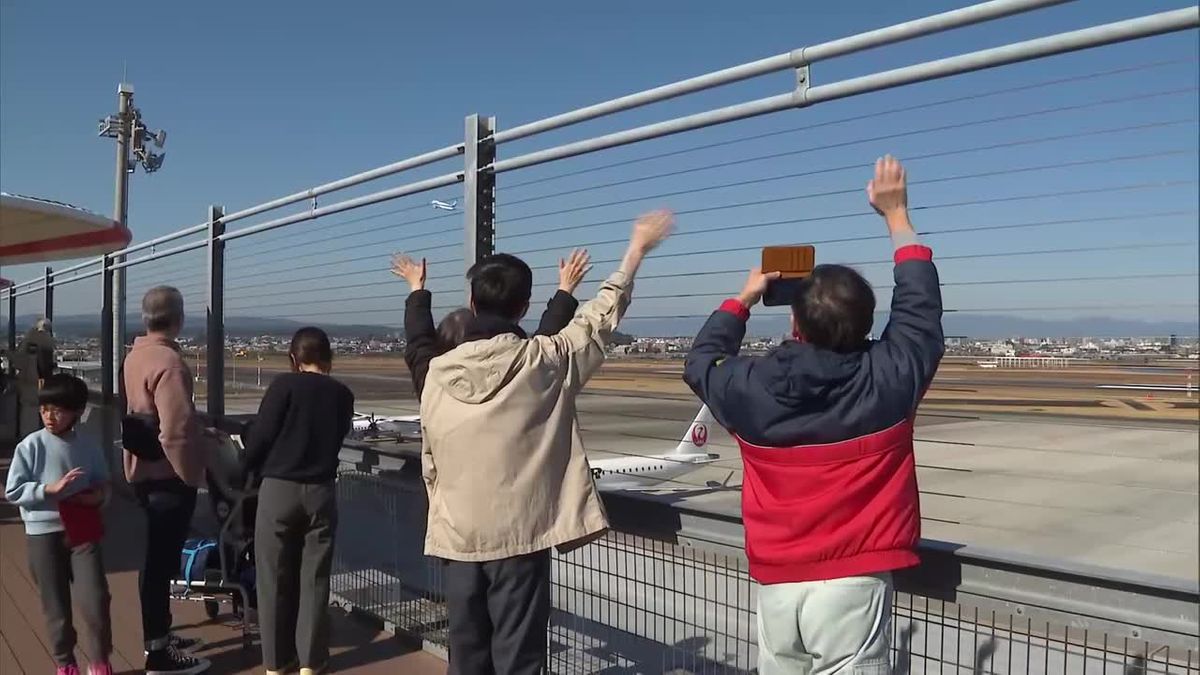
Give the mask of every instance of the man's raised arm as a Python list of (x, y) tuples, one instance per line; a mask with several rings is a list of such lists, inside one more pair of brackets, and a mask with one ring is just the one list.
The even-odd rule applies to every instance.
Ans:
[(566, 327), (574, 316), (579, 305), (574, 295), (575, 290), (591, 268), (590, 257), (586, 249), (574, 249), (567, 259), (560, 259), (559, 268), (560, 285), (549, 301), (546, 309), (542, 315), (535, 335), (554, 335)]
[(938, 273), (932, 261), (932, 250), (920, 244), (909, 217), (907, 201), (906, 174), (900, 162), (890, 155), (877, 161), (874, 179), (869, 182), (867, 190), (870, 203), (885, 220), (895, 248), (894, 287), (888, 324), (882, 334), (880, 344), (901, 373), (910, 376), (914, 397), (914, 407), (931, 383), (944, 351), (944, 336), (941, 322), (943, 310)]
[(674, 224), (674, 215), (669, 211), (661, 210), (640, 216), (635, 223), (626, 253), (618, 269), (603, 282), (595, 298), (584, 304), (565, 329), (550, 338), (553, 344), (552, 354), (561, 366), (565, 366), (568, 386), (580, 389), (603, 363), (606, 346), (629, 304), (634, 279), (644, 258), (670, 235)]
[(685, 360), (684, 380), (702, 402), (708, 405), (716, 420), (725, 428), (737, 430), (737, 411), (745, 406), (745, 393), (752, 389), (751, 374), (756, 360), (738, 356), (752, 307), (760, 301), (770, 280), (778, 278), (779, 273), (763, 274), (759, 268), (752, 269), (744, 288), (738, 297), (728, 299), (710, 316), (697, 335)]
[(427, 274), (427, 264), (423, 257), (419, 263), (407, 255), (398, 254), (393, 256), (391, 270), (394, 275), (405, 279), (409, 284), (411, 293), (406, 300), (404, 320), (405, 336), (405, 343), (404, 359), (412, 378), (415, 395), (419, 398), (422, 392), (430, 361), (438, 355), (437, 344), (437, 333), (432, 314), (431, 293), (424, 288)]

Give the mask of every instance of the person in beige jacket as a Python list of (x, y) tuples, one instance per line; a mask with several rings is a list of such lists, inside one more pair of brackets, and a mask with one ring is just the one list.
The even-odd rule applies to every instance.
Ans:
[(609, 525), (588, 466), (576, 417), (576, 396), (604, 361), (606, 346), (630, 302), (633, 280), (644, 257), (668, 236), (674, 221), (670, 212), (659, 211), (638, 218), (622, 263), (564, 329), (555, 335), (527, 337), (518, 324), (529, 308), (533, 273), (522, 260), (506, 254), (488, 256), (470, 270), (472, 320), (467, 327), (467, 342), (431, 361), (421, 401), (423, 475), (429, 499), (425, 554), (447, 560), (446, 591), (449, 619), (449, 661), (451, 673), (533, 674), (545, 672), (550, 608), (550, 548), (575, 548), (603, 535)]

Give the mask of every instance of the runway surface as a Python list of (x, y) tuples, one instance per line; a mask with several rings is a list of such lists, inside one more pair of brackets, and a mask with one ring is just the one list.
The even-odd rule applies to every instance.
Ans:
[[(925, 537), (1196, 580), (1200, 557), (1200, 435), (1194, 408), (1170, 408), (1163, 403), (1188, 404), (1184, 392), (1132, 399), (1151, 411), (1116, 404), (1095, 386), (1138, 380), (1185, 381), (1184, 373), (1131, 373), (1123, 381), (1104, 371), (1095, 374), (1043, 375), (1025, 382), (1025, 400), (1042, 400), (1038, 412), (1021, 413), (1019, 404), (990, 410), (982, 406), (925, 405), (917, 421), (916, 450)], [(632, 387), (616, 388), (617, 378), (632, 376), (633, 383), (664, 390), (678, 375), (647, 376), (646, 368), (606, 369), (579, 401), (580, 420), (590, 457), (656, 454), (674, 448), (700, 404), (683, 389), (640, 393)], [(722, 458), (661, 487), (686, 490), (688, 506), (730, 514), (739, 511), (741, 464), (737, 447), (722, 429), (710, 432), (709, 450)], [(357, 410), (383, 415), (417, 413), (407, 374), (344, 372), (338, 374), (357, 392)], [(946, 388), (992, 388), (985, 398), (1013, 401), (1000, 395), (1013, 388), (1012, 374), (941, 381), (929, 399), (948, 398)], [(246, 385), (229, 397), (229, 411), (254, 411), (259, 393)], [(1088, 398), (1107, 408), (1089, 417), (1076, 413)], [(732, 489), (706, 490), (706, 481), (726, 482)], [(1050, 409), (1044, 401), (1071, 400), (1073, 405)], [(1041, 380), (1059, 384), (1043, 389)], [(1064, 390), (1069, 398), (1054, 398)]]

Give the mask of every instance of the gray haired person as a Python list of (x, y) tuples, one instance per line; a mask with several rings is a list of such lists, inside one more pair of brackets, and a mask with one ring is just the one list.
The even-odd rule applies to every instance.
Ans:
[(214, 450), (198, 419), (193, 400), (193, 378), (176, 341), (184, 325), (184, 302), (180, 291), (167, 285), (150, 289), (142, 300), (142, 314), (147, 334), (137, 337), (123, 367), (127, 414), (149, 415), (157, 420), (163, 457), (154, 461), (137, 457), (127, 449), (124, 454), (124, 472), (145, 515), (147, 525), (145, 556), (140, 577), (140, 596), (147, 675), (193, 675), (206, 671), (210, 664), (185, 652), (197, 644), (171, 633), (170, 580), (178, 573), (182, 549), (187, 538), (200, 487), (204, 483), (207, 458)]

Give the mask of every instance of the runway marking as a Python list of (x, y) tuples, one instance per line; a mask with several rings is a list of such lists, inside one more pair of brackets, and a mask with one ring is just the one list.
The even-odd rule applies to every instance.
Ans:
[(1193, 392), (1198, 391), (1198, 387), (1185, 385), (1159, 384), (1123, 384), (1117, 385), (1106, 384), (1102, 385), (1095, 385), (1095, 388), (1100, 389), (1135, 390), (1163, 391), (1182, 392)]
[(955, 494), (949, 493), (944, 493), (935, 491), (927, 490), (919, 490), (920, 494), (943, 497), (961, 499), (967, 499), (968, 497), (964, 495)]
[(1154, 407), (1133, 399), (1120, 399), (1122, 403), (1135, 410), (1140, 411), (1155, 411)]
[(946, 524), (959, 525), (963, 525), (964, 523), (957, 521), (946, 519), (927, 516), (922, 515), (921, 518), (922, 521), (936, 522)]
[(976, 470), (965, 468), (951, 467), (918, 463), (915, 465), (919, 468), (967, 473), (974, 473)]

